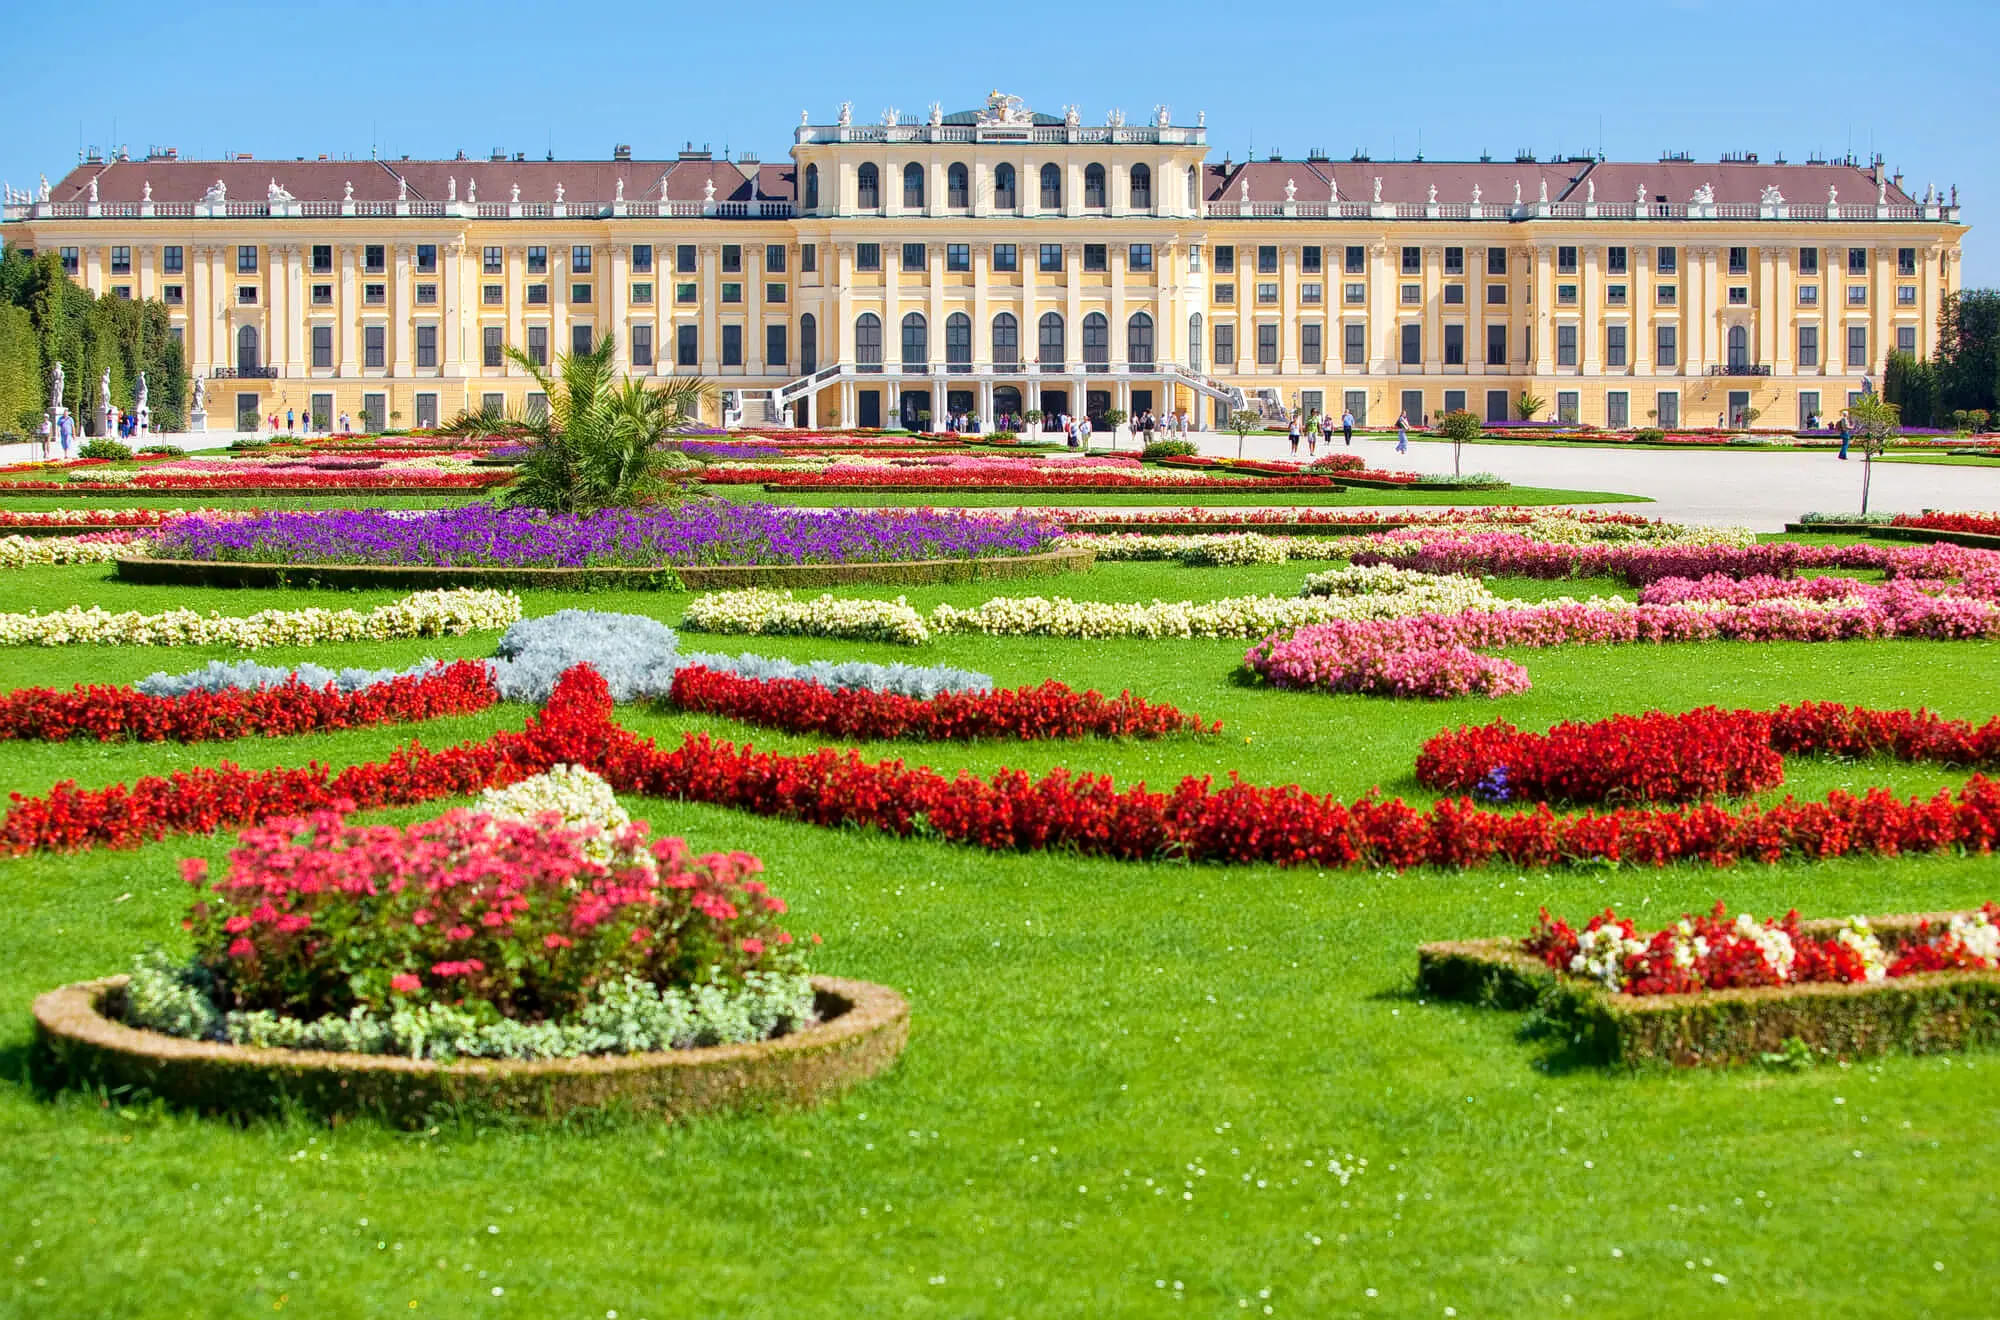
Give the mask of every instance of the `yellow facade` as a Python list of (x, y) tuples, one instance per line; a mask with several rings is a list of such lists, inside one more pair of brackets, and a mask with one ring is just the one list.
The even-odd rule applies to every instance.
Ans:
[(1941, 197), (1910, 198), (1873, 163), (1647, 162), (1210, 161), (1203, 125), (1080, 125), (996, 95), (983, 109), (914, 123), (800, 125), (786, 165), (717, 161), (691, 151), (675, 161), (434, 162), (91, 160), (38, 195), (9, 198), (4, 235), (10, 247), (61, 252), (78, 280), (101, 294), (164, 298), (206, 392), (211, 429), (288, 410), (403, 427), (447, 419), (462, 409), (533, 407), (531, 377), (495, 355), (503, 343), (551, 356), (608, 333), (633, 374), (701, 373), (729, 393), (728, 422), (868, 423), (963, 414), (1196, 408), (1203, 423), (1232, 408), (1353, 410), (1369, 424), (1461, 406), (1498, 417), (1526, 390), (1566, 416), (1604, 426), (1756, 424), (1791, 427), (1879, 381), (1888, 351), (1933, 352), (1941, 299), (1958, 286), (1961, 214)]

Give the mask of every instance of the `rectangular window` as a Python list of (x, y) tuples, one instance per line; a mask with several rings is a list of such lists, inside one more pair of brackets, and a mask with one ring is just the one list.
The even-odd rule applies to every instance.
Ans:
[(1505, 305), (1507, 298), (1507, 285), (1500, 283), (1489, 283), (1486, 287), (1486, 303), (1490, 306)]
[(743, 327), (739, 325), (726, 325), (722, 328), (722, 350), (721, 365), (725, 367), (739, 367), (743, 365)]
[(742, 258), (742, 246), (737, 244), (724, 244), (721, 248), (721, 270), (725, 273), (740, 273), (743, 267)]
[(329, 325), (316, 325), (311, 328), (311, 367), (320, 370), (330, 370), (333, 366), (333, 327)]
[(438, 250), (436, 244), (418, 244), (416, 248), (416, 269), (418, 273), (436, 273), (438, 265)]
[(1064, 267), (1062, 245), (1045, 243), (1039, 246), (1039, 268), (1041, 272), (1061, 273)]
[(1322, 269), (1322, 247), (1315, 245), (1309, 245), (1301, 248), (1301, 270), (1306, 273), (1319, 273)]
[(1362, 282), (1347, 282), (1344, 286), (1344, 301), (1350, 305), (1359, 305), (1366, 302), (1366, 284)]
[(1421, 335), (1421, 325), (1416, 323), (1406, 323), (1400, 326), (1400, 362), (1405, 365), (1419, 365), (1422, 360)]
[(1422, 299), (1421, 285), (1416, 283), (1405, 283), (1400, 286), (1400, 301), (1406, 305), (1415, 305), (1421, 303)]
[(1443, 286), (1443, 302), (1447, 305), (1463, 305), (1465, 301), (1465, 286), (1461, 283), (1451, 283)]
[(630, 333), (631, 362), (634, 367), (653, 367), (654, 361), (653, 326), (644, 324), (632, 326)]
[(1151, 271), (1153, 267), (1153, 248), (1151, 244), (1131, 244), (1128, 249), (1128, 268), (1133, 271)]
[(1797, 334), (1797, 365), (1801, 367), (1818, 367), (1820, 354), (1819, 331), (1818, 326), (1799, 326)]
[(1847, 287), (1847, 306), (1865, 306), (1867, 302), (1867, 294), (1868, 290), (1866, 284), (1852, 284)]
[(858, 271), (877, 272), (882, 269), (881, 244), (877, 243), (857, 243), (855, 249), (855, 266)]
[(1899, 352), (1914, 355), (1917, 350), (1917, 328), (1913, 326), (1897, 326), (1897, 348)]
[(1259, 365), (1276, 365), (1278, 361), (1278, 327), (1272, 323), (1262, 323), (1257, 326), (1257, 361)]
[(177, 274), (183, 272), (183, 248), (178, 245), (170, 245), (162, 248), (162, 268), (164, 274)]
[(1748, 266), (1747, 247), (1739, 246), (1728, 247), (1727, 262), (1727, 269), (1729, 274), (1734, 275), (1748, 274)]
[(697, 327), (691, 323), (681, 323), (676, 328), (676, 362), (679, 367), (695, 367), (699, 365), (698, 337)]
[(1869, 362), (1868, 343), (1868, 331), (1866, 325), (1852, 325), (1847, 328), (1847, 344), (1846, 363), (1850, 368), (1867, 366)]
[(965, 272), (970, 270), (970, 245), (965, 243), (947, 243), (946, 248), (946, 270), (953, 272)]
[(242, 285), (237, 287), (237, 302), (241, 305), (254, 305), (258, 300), (258, 287), (254, 285)]
[(438, 285), (434, 282), (427, 282), (414, 285), (414, 302), (419, 305), (435, 305), (438, 301)]
[(531, 391), (524, 397), (524, 414), (528, 419), (537, 421), (545, 419), (548, 415), (548, 402), (546, 394), (539, 391)]
[(311, 291), (311, 300), (314, 306), (331, 306), (334, 300), (334, 287), (331, 283), (313, 284)]
[(1504, 366), (1507, 362), (1507, 326), (1489, 324), (1486, 328), (1487, 341), (1485, 361), (1488, 366)]
[(1656, 367), (1666, 368), (1677, 366), (1677, 326), (1663, 325), (1656, 328), (1656, 344), (1654, 358)]
[(1234, 303), (1234, 285), (1229, 283), (1222, 283), (1212, 286), (1212, 300), (1217, 304), (1226, 305)]
[(1610, 284), (1606, 286), (1606, 299), (1607, 305), (1621, 307), (1627, 305), (1628, 300), (1627, 291), (1629, 286), (1622, 284)]
[(1656, 249), (1656, 270), (1662, 276), (1677, 273), (1677, 266), (1678, 248), (1673, 246), (1661, 246)]
[(923, 271), (927, 269), (926, 244), (905, 242), (901, 246), (901, 268), (905, 271)]
[(995, 273), (1018, 271), (1018, 250), (1015, 244), (994, 244), (992, 252), (992, 268)]
[(1799, 248), (1797, 256), (1797, 270), (1800, 275), (1816, 275), (1819, 270), (1819, 250), (1816, 246)]
[(1561, 325), (1556, 328), (1556, 365), (1560, 367), (1573, 367), (1577, 365), (1577, 327), (1573, 325)]
[(698, 301), (698, 285), (689, 281), (676, 284), (676, 300), (677, 304), (690, 305)]
[[(363, 252), (364, 273), (379, 274), (386, 272), (386, 247), (382, 245), (364, 245)], [(531, 259), (535, 249), (531, 249)]]
[(1257, 303), (1264, 305), (1272, 305), (1278, 303), (1278, 286), (1276, 282), (1261, 282), (1257, 284), (1256, 291)]
[(480, 410), (483, 415), (492, 418), (497, 418), (504, 415), (505, 407), (505, 397), (503, 393), (495, 392), (486, 392), (481, 394), (481, 403)]
[(258, 248), (254, 245), (239, 245), (237, 249), (237, 270), (239, 274), (257, 273), (258, 268)]
[(1444, 390), (1442, 412), (1446, 414), (1457, 411), (1464, 411), (1466, 407), (1466, 390)]
[(110, 252), (111, 274), (116, 275), (130, 274), (131, 262), (131, 251), (130, 246), (112, 246)]
[(1488, 276), (1505, 276), (1507, 272), (1507, 253), (1504, 247), (1488, 247), (1486, 251), (1486, 268)]
[(766, 287), (765, 301), (769, 304), (784, 304), (787, 300), (787, 285), (780, 283), (768, 283)]
[(79, 262), (78, 247), (59, 247), (59, 256), (63, 269), (66, 274), (73, 276), (79, 273)]
[(1357, 321), (1343, 324), (1343, 365), (1362, 366), (1365, 361), (1365, 326)]
[(1678, 286), (1674, 284), (1660, 284), (1656, 290), (1656, 303), (1661, 306), (1676, 306)]
[(1680, 421), (1679, 408), (1680, 397), (1678, 391), (1662, 391), (1657, 393), (1654, 421), (1661, 429), (1670, 429), (1678, 427)]
[(817, 244), (802, 244), (800, 250), (800, 270), (805, 273), (817, 273)]
[(1917, 301), (1917, 287), (1913, 285), (1899, 285), (1897, 289), (1897, 305), (1907, 307), (1915, 306)]
[(1575, 391), (1559, 391), (1557, 395), (1557, 405), (1556, 414), (1558, 422), (1574, 424), (1580, 420), (1579, 393)]
[(363, 429), (369, 432), (379, 432), (385, 428), (386, 406), (386, 396), (381, 393), (368, 393), (363, 395), (361, 414)]
[(132, 290), (129, 284), (113, 286), (112, 292), (114, 297), (123, 300), (130, 300), (132, 296)]
[(1629, 393), (1624, 391), (1611, 391), (1606, 394), (1606, 425), (1614, 429), (1622, 429), (1629, 426)]
[(1628, 249), (1623, 246), (1612, 246), (1607, 249), (1607, 274), (1625, 274), (1628, 269)]
[(548, 268), (547, 248), (543, 246), (529, 246), (526, 250), (526, 260), (527, 272), (532, 275), (545, 274)]
[(171, 306), (183, 305), (184, 299), (183, 284), (168, 284), (163, 286), (162, 295), (164, 302)]
[(631, 269), (633, 274), (650, 274), (653, 269), (654, 250), (651, 244), (634, 244), (631, 249)]
[(591, 326), (583, 324), (571, 324), (571, 355), (580, 356), (588, 354), (592, 351), (594, 342), (594, 332)]
[(743, 300), (742, 284), (738, 282), (723, 282), (720, 287), (720, 301), (725, 304), (740, 304)]
[(1409, 419), (1412, 425), (1421, 426), (1425, 423), (1425, 411), (1424, 396), (1422, 390), (1403, 390), (1400, 397), (1401, 412)]
[(1577, 261), (1577, 247), (1569, 245), (1560, 245), (1557, 249), (1557, 274), (1575, 274), (1578, 268)]
[(415, 342), (416, 354), (416, 367), (434, 369), (438, 366), (438, 328), (432, 325), (416, 326)]
[(1605, 335), (1605, 365), (1609, 367), (1622, 368), (1627, 366), (1627, 327), (1622, 325), (1606, 326)]
[(654, 285), (649, 281), (639, 281), (631, 284), (630, 289), (630, 298), (632, 303), (636, 305), (650, 305), (653, 301)]
[(1444, 365), (1465, 365), (1465, 326), (1456, 324), (1449, 324), (1444, 327)]
[(1235, 329), (1233, 325), (1217, 324), (1213, 328), (1213, 358), (1217, 367), (1233, 366), (1236, 360), (1235, 343)]
[(1359, 274), (1365, 272), (1365, 247), (1361, 245), (1346, 245), (1344, 251), (1344, 273), (1351, 274)]
[(1107, 246), (1102, 244), (1084, 244), (1083, 249), (1083, 269), (1087, 272), (1101, 272), (1108, 269)]
[(527, 355), (530, 361), (541, 366), (547, 366), (549, 358), (549, 330), (547, 326), (529, 326), (527, 330)]
[(1850, 275), (1866, 275), (1868, 271), (1868, 250), (1863, 247), (1849, 247), (1848, 252), (1847, 270)]
[(1421, 248), (1417, 246), (1402, 246), (1400, 257), (1400, 272), (1406, 274), (1420, 274), (1422, 270)]
[(698, 268), (697, 247), (692, 244), (681, 244), (676, 246), (675, 268), (678, 273), (694, 273)]
[(1444, 252), (1444, 274), (1449, 275), (1462, 275), (1464, 271), (1464, 247), (1445, 247)]
[(766, 273), (784, 273), (787, 268), (787, 247), (783, 244), (767, 244), (765, 248), (764, 267)]
[(1748, 286), (1734, 285), (1727, 288), (1727, 304), (1733, 306), (1748, 306)]
[(574, 304), (589, 304), (592, 300), (592, 285), (588, 283), (576, 283), (571, 285), (570, 302)]
[(1815, 307), (1819, 305), (1819, 286), (1812, 284), (1803, 284), (1798, 287), (1798, 302), (1801, 307)]
[(1802, 391), (1798, 394), (1798, 425), (1803, 430), (1809, 425), (1809, 419), (1813, 422), (1817, 422), (1820, 408), (1820, 391)]
[(1214, 251), (1214, 272), (1220, 274), (1234, 274), (1234, 247), (1230, 245), (1217, 245)]
[(1558, 306), (1575, 306), (1578, 301), (1578, 285), (1565, 283), (1556, 286), (1556, 301)]
[(1917, 275), (1916, 251), (1914, 248), (1898, 248), (1897, 261), (1897, 272), (1899, 276), (1908, 277)]
[(1257, 259), (1259, 273), (1276, 273), (1278, 269), (1278, 248), (1274, 245), (1259, 245)]
[(482, 328), (482, 366), (486, 368), (500, 368), (505, 364), (504, 349), (504, 327), (496, 326), (487, 326)]
[(1299, 299), (1302, 304), (1319, 305), (1322, 301), (1322, 286), (1317, 282), (1304, 282), (1299, 287)]
[[(494, 245), (484, 246), (482, 253), (482, 274), (497, 275), (504, 273), (504, 255), (502, 247)], [(327, 269), (331, 268), (330, 258)]]
[(1300, 361), (1303, 366), (1319, 366), (1323, 361), (1322, 327), (1316, 324), (1308, 324), (1300, 327)]
[(780, 368), (786, 366), (788, 354), (788, 327), (782, 323), (766, 325), (765, 366)]
[[(504, 290), (501, 284), (484, 284), (482, 288), (482, 304), (486, 306), (501, 306), (504, 300)], [(331, 286), (324, 286), (330, 290)]]
[(368, 326), (363, 329), (364, 355), (363, 368), (380, 369), (385, 366), (386, 329), (381, 326)]

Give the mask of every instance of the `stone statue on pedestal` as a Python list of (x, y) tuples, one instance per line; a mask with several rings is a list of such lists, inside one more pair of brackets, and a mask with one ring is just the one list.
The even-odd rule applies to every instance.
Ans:
[(63, 408), (63, 398), (65, 386), (65, 373), (62, 364), (59, 359), (54, 365), (51, 380), (50, 410), (55, 413), (60, 413)]

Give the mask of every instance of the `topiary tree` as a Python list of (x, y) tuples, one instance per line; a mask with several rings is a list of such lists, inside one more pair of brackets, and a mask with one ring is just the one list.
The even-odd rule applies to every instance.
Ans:
[(1244, 442), (1248, 434), (1263, 430), (1263, 420), (1260, 414), (1251, 410), (1245, 409), (1232, 412), (1227, 420), (1226, 429), (1236, 434), (1239, 440), (1238, 455), (1239, 460), (1244, 457)]
[(1022, 419), (1031, 432), (1039, 432), (1040, 424), (1046, 414), (1041, 409), (1028, 409), (1021, 414)]
[(1118, 432), (1121, 425), (1127, 420), (1128, 414), (1125, 410), (1115, 408), (1105, 409), (1101, 415), (1104, 422), (1110, 429), (1112, 434), (1112, 448), (1116, 450), (1118, 443)]
[(1536, 413), (1547, 407), (1546, 400), (1524, 388), (1514, 402), (1522, 420), (1533, 421)]
[(1468, 410), (1460, 409), (1445, 413), (1438, 423), (1437, 431), (1452, 442), (1454, 465), (1454, 475), (1461, 475), (1461, 453), (1463, 443), (1477, 439), (1482, 431), (1483, 425), (1477, 414)]
[(1900, 415), (1897, 406), (1871, 394), (1862, 397), (1849, 407), (1848, 414), (1854, 434), (1854, 442), (1860, 446), (1864, 459), (1864, 483), (1860, 513), (1867, 515), (1874, 458), (1884, 452), (1890, 443), (1900, 435)]

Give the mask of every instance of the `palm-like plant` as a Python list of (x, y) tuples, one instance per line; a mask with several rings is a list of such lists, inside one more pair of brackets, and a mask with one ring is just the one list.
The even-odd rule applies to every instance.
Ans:
[(700, 403), (713, 395), (712, 387), (700, 377), (675, 377), (658, 386), (620, 377), (615, 367), (613, 340), (607, 336), (589, 351), (558, 356), (553, 372), (514, 346), (506, 348), (507, 357), (536, 380), (547, 402), (543, 412), (513, 417), (465, 411), (439, 430), (446, 434), (463, 436), (520, 435), (531, 448), (515, 481), (502, 495), (503, 503), (565, 514), (587, 514), (606, 507), (627, 507), (671, 498), (675, 490), (662, 440), (698, 418)]

